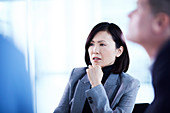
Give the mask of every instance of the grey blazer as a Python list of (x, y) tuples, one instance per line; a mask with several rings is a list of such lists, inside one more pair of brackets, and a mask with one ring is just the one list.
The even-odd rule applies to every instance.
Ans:
[(55, 110), (54, 113), (82, 113), (82, 112), (86, 98), (87, 98), (90, 106), (93, 112), (94, 113), (131, 113), (133, 109), (135, 103), (136, 97), (140, 84), (138, 80), (124, 73), (118, 74), (111, 74), (106, 81), (104, 85), (99, 85), (95, 87), (90, 89), (90, 85), (91, 86), (86, 73), (86, 69), (85, 67), (83, 68), (74, 68), (71, 74), (71, 76), (67, 85), (65, 91), (61, 100), (58, 106)]

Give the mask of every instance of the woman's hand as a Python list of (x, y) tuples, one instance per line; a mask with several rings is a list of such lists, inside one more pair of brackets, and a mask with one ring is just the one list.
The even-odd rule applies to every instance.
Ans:
[(102, 66), (96, 65), (89, 65), (89, 68), (87, 69), (86, 70), (88, 77), (89, 80), (92, 86), (92, 88), (100, 84), (101, 84), (102, 76), (103, 78), (103, 73), (101, 67)]

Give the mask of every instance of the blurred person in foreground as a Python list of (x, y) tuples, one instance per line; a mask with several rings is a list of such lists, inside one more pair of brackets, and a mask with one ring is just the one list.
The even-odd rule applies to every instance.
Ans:
[(116, 25), (112, 23), (103, 22), (98, 24), (93, 28), (88, 37), (86, 42), (85, 49), (85, 61), (88, 67), (78, 68), (74, 68), (62, 98), (58, 106), (53, 113), (114, 113), (131, 113), (133, 109), (135, 103), (136, 97), (139, 87), (139, 81), (135, 79), (129, 75), (125, 73), (128, 69), (129, 65), (129, 56), (127, 48), (125, 43), (121, 36), (122, 36), (122, 32), (120, 28)]
[(151, 69), (152, 78), (152, 82), (154, 89), (155, 97), (153, 101), (146, 111), (146, 113), (170, 113), (170, 107), (169, 109), (170, 103), (170, 0), (138, 0), (137, 3), (137, 7), (134, 11), (129, 14), (130, 21), (127, 35), (127, 39), (131, 41), (135, 42), (141, 45), (145, 48), (151, 59), (153, 63)]
[(15, 47), (15, 45), (4, 36), (2, 35), (0, 35), (0, 113), (33, 113), (33, 105), (32, 94), (30, 78), (27, 71), (26, 70), (25, 62), (25, 58), (23, 54)]

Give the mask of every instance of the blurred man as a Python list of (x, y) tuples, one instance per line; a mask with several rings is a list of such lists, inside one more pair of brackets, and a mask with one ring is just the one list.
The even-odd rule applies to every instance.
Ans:
[(169, 109), (170, 101), (170, 0), (138, 0), (137, 3), (137, 7), (134, 11), (129, 14), (130, 21), (129, 26), (129, 30), (127, 34), (127, 39), (131, 41), (135, 42), (143, 46), (146, 50), (153, 62), (152, 68), (151, 70), (154, 90), (155, 96), (154, 100), (151, 104), (146, 111), (146, 113), (170, 113), (170, 107)]
[(32, 95), (31, 84), (29, 76), (26, 70), (25, 64), (25, 60), (24, 56), (9, 40), (5, 39), (3, 35), (0, 35), (0, 113), (33, 113), (33, 104)]

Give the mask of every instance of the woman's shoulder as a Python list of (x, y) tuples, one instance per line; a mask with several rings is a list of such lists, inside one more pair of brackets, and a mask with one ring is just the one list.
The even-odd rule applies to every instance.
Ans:
[(86, 72), (87, 67), (76, 67), (78, 68), (74, 68), (72, 71), (72, 73), (82, 72)]
[(131, 83), (132, 85), (132, 83), (137, 85), (141, 85), (140, 84), (139, 80), (126, 73), (125, 74), (124, 72), (120, 74), (122, 81), (123, 82), (127, 83)]
[(75, 79), (73, 80), (77, 79), (80, 79), (86, 72), (87, 67), (81, 67), (77, 68), (74, 68), (71, 73), (70, 80)]
[(130, 75), (126, 73), (122, 73), (121, 76), (121, 86), (125, 88), (125, 93), (133, 90), (136, 91), (139, 89), (140, 85), (140, 84), (139, 80), (138, 80)]

